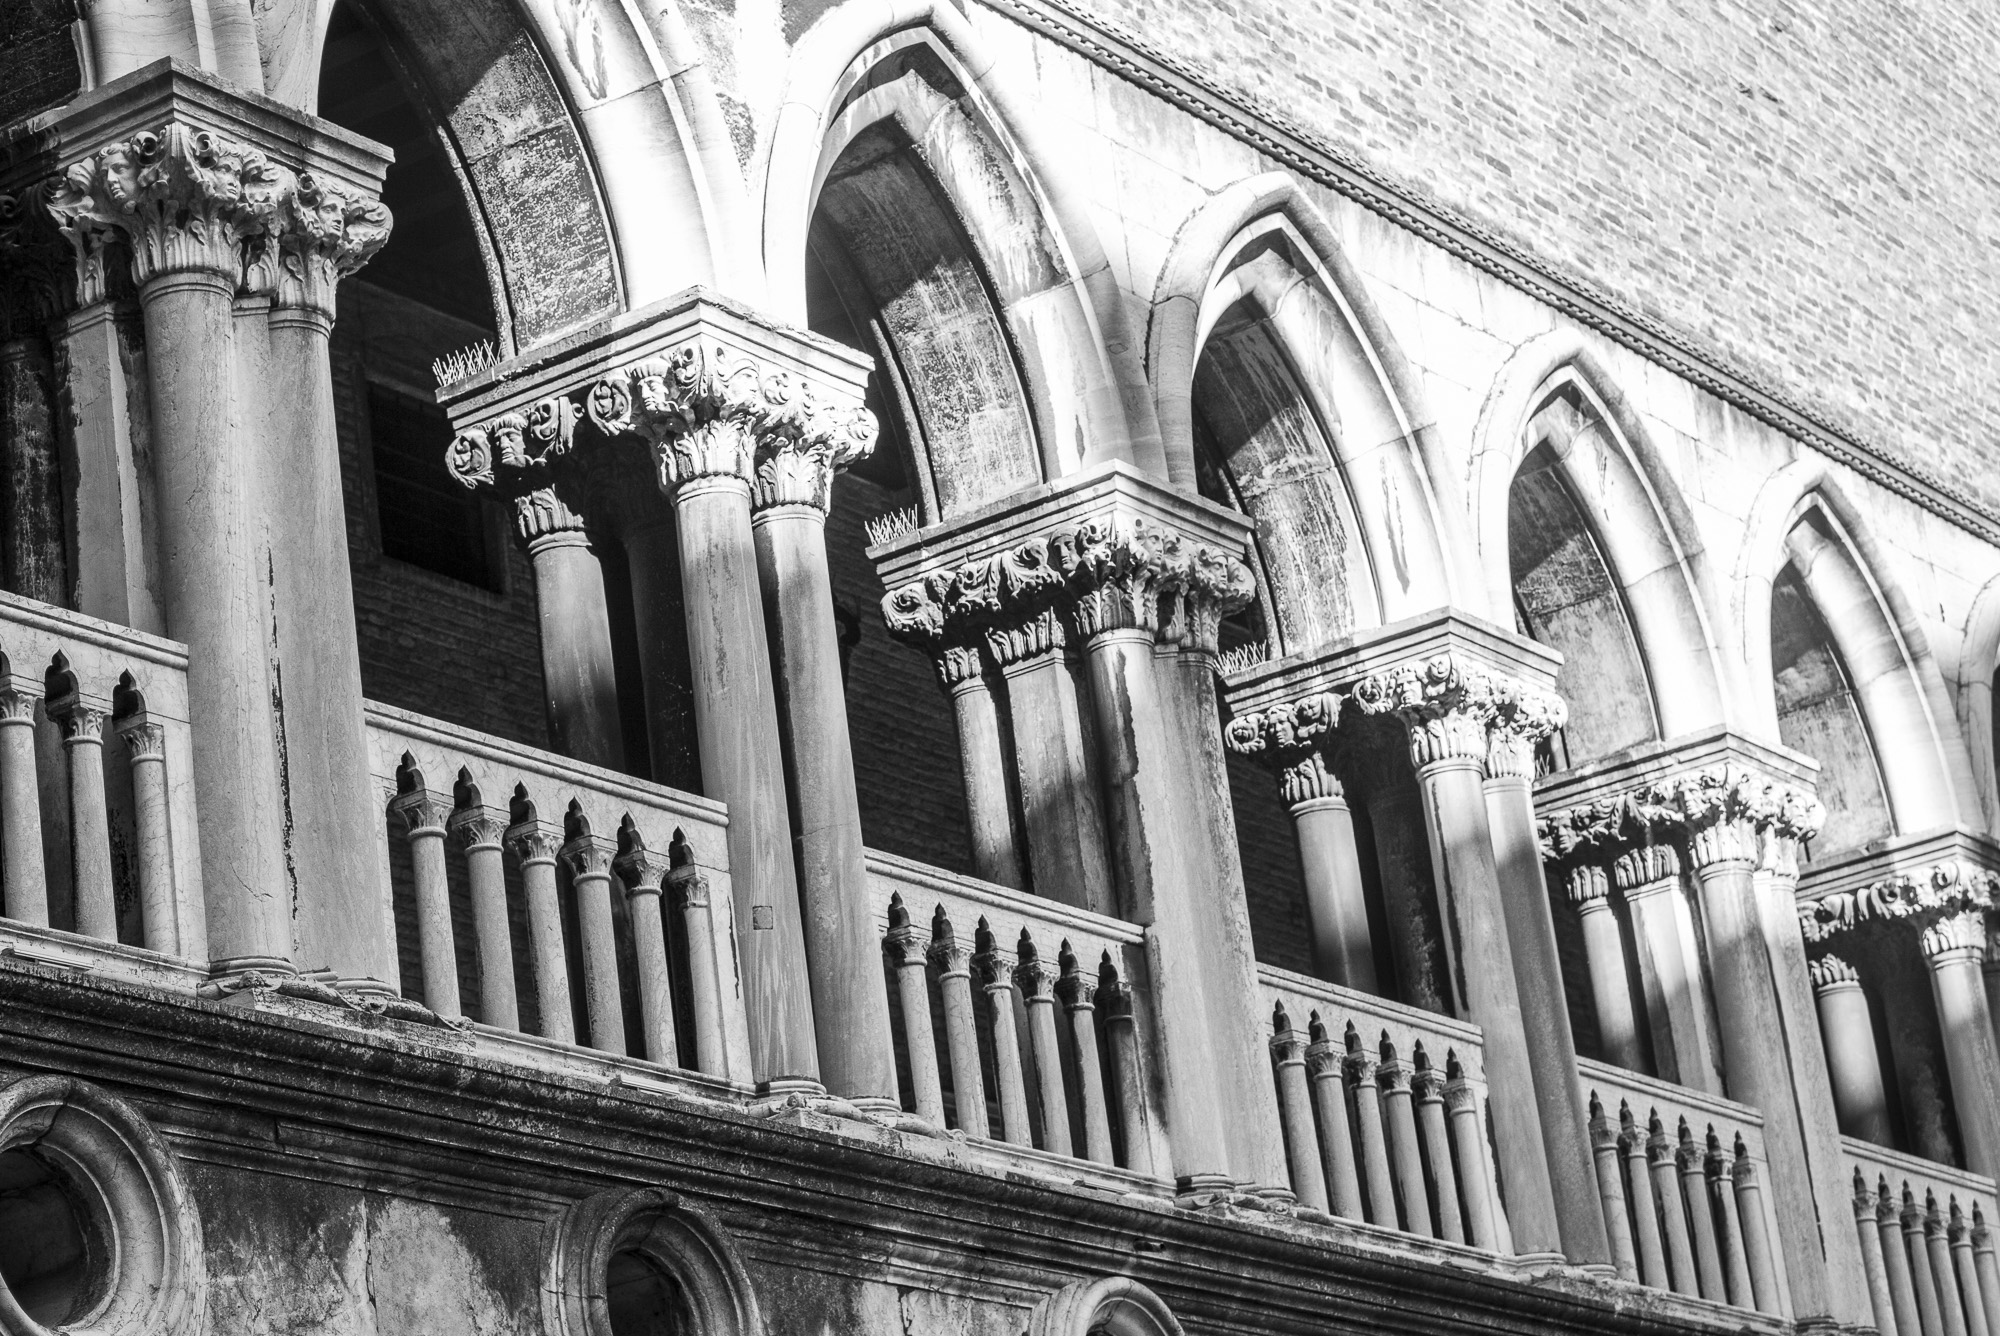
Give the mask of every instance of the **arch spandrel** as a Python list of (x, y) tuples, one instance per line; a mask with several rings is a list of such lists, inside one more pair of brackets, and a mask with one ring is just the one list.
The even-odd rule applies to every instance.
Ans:
[[(1513, 594), (1508, 532), (1509, 497), (1516, 477), (1531, 449), (1543, 448), (1602, 551), (1603, 560), (1616, 584), (1654, 696), (1660, 736), (1671, 738), (1733, 720), (1727, 658), (1721, 651), (1703, 539), (1673, 478), (1628, 403), (1575, 332), (1558, 331), (1524, 345), (1502, 370), (1481, 411), (1468, 472), (1472, 516), (1482, 558), (1487, 601), (1498, 620), (1511, 623)], [(1559, 398), (1571, 406), (1557, 415), (1545, 412)]]
[(803, 323), (807, 236), (826, 177), (855, 139), (886, 120), (909, 139), (973, 247), (1014, 350), (1034, 420), (1043, 476), (1051, 478), (1113, 458), (1159, 474), (1165, 473), (1134, 332), (1092, 222), (1057, 158), (1039, 145), (1032, 115), (1016, 101), (962, 14), (949, 5), (918, 4), (894, 13), (844, 4), (819, 18), (797, 44), (768, 150), (758, 164), (764, 199), (763, 245), (772, 309), (783, 319)]

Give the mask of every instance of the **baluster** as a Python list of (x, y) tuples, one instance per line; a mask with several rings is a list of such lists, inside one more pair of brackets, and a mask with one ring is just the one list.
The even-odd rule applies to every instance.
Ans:
[(1488, 1154), (1480, 1087), (1466, 1078), (1454, 1055), (1448, 1055), (1443, 1095), (1456, 1154), (1459, 1180), (1464, 1186), (1465, 1217), (1469, 1242), (1476, 1248), (1498, 1252), (1507, 1249), (1502, 1237), (1496, 1185)]
[[(1890, 1278), (1884, 1258), (1882, 1232), (1877, 1219), (1877, 1196), (1867, 1185), (1865, 1175), (1858, 1168), (1853, 1175), (1853, 1208), (1865, 1274), (1878, 1336), (1900, 1336)], [(1742, 1182), (1742, 1174), (1739, 1168), (1738, 1183)]]
[[(1899, 1205), (1885, 1177), (1879, 1179), (1876, 1206), (1877, 1227), (1899, 1336), (1925, 1336), (1923, 1317)], [(1933, 1324), (1929, 1336), (1936, 1336), (1936, 1328)]]
[(1064, 941), (1058, 958), (1062, 974), (1055, 987), (1071, 1025), (1082, 1101), (1086, 1156), (1093, 1161), (1111, 1165), (1114, 1161), (1106, 1101), (1104, 1075), (1096, 1032), (1094, 999), (1098, 988), (1098, 976), (1083, 973), (1068, 942)]
[(1365, 1214), (1344, 1080), (1344, 1050), (1333, 1045), (1317, 1012), (1309, 1017), (1306, 1059), (1318, 1120), (1321, 1154), (1326, 1172), (1332, 1213), (1348, 1219), (1365, 1220)]
[(1711, 1201), (1706, 1174), (1706, 1156), (1694, 1140), (1686, 1119), (1681, 1118), (1676, 1159), (1681, 1181), (1683, 1199), (1689, 1219), (1701, 1296), (1718, 1302), (1727, 1302)]
[(1779, 1288), (1761, 1186), (1756, 1168), (1739, 1133), (1734, 1142), (1733, 1189), (1754, 1302), (1757, 1310), (1770, 1315), (1783, 1315), (1783, 1302)]
[(1945, 1336), (1967, 1336), (1967, 1321), (1954, 1275), (1954, 1268), (1944, 1220), (1933, 1193), (1927, 1191), (1923, 1219), (1924, 1247), (1929, 1259)]
[(448, 830), (459, 840), (465, 853), (480, 972), (481, 1017), (486, 1025), (512, 1030), (520, 1029), (502, 845), (507, 826), (507, 814), (483, 804), (481, 792), (466, 770), (461, 770), (455, 789), (455, 808), (447, 823)]
[(1025, 927), (1020, 934), (1015, 977), (1026, 1007), (1031, 1051), (1035, 1068), (1045, 1150), (1066, 1156), (1074, 1154), (1057, 1039), (1054, 990), (1057, 974), (1042, 958)]
[(695, 1046), (694, 1069), (707, 1075), (726, 1076), (728, 1069), (724, 1036), (726, 1010), (717, 953), (708, 880), (695, 863), (693, 851), (682, 830), (676, 829), (670, 842), (667, 881), (681, 915), (687, 948)]
[(1729, 1303), (1748, 1310), (1756, 1305), (1733, 1178), (1734, 1161), (1723, 1154), (1719, 1137), (1711, 1125), (1707, 1139), (1706, 1168), (1714, 1199), (1719, 1246)]
[(165, 760), (165, 726), (150, 719), (143, 696), (129, 672), (122, 675), (113, 699), (113, 723), (127, 750), (133, 794), (138, 873), (144, 945), (154, 951), (177, 956), (182, 954), (175, 893), (171, 824)]
[(1116, 1079), (1118, 1107), (1126, 1157), (1125, 1168), (1150, 1176), (1153, 1166), (1146, 1115), (1132, 989), (1107, 962), (1100, 975), (1100, 994), (1104, 999), (1107, 1041), (1110, 1047)]
[(1300, 1205), (1322, 1211), (1329, 1209), (1325, 1178), (1321, 1169), (1305, 1068), (1305, 1039), (1293, 1026), (1283, 1003), (1277, 1003), (1273, 1013), (1273, 1036), (1270, 1042), (1276, 1090), (1293, 1191)]
[(406, 752), (397, 772), (398, 792), (390, 808), (404, 820), (413, 863), (425, 1005), (442, 1018), (455, 1019), (462, 1015), (444, 847), (445, 823), (452, 806), (448, 795), (430, 790), (412, 755)]
[(970, 1138), (985, 1139), (991, 1136), (980, 1059), (970, 968), (972, 954), (968, 946), (959, 940), (942, 904), (938, 905), (933, 915), (930, 957), (939, 970), (948, 1055), (951, 1069), (954, 1125)]
[(69, 779), (73, 881), (75, 898), (75, 929), (80, 934), (112, 943), (118, 940), (117, 912), (111, 862), (109, 821), (105, 798), (102, 729), (106, 712), (99, 700), (83, 696), (80, 681), (62, 652), (55, 653), (45, 679), (44, 712), (60, 725)]
[(1924, 1213), (1917, 1204), (1911, 1187), (1906, 1183), (1903, 1190), (1900, 1218), (1921, 1327), (1925, 1336), (1949, 1336), (1939, 1298), (1937, 1279), (1925, 1233)]
[(904, 1025), (915, 1114), (940, 1129), (945, 1127), (941, 1086), (929, 999), (927, 969), (928, 944), (919, 941), (900, 893), (892, 894), (889, 910), (889, 925), (883, 944), (895, 974), (899, 1002)]
[(49, 927), (46, 878), (35, 749), (35, 705), (41, 694), (41, 684), (31, 677), (14, 675), (5, 655), (0, 655), (0, 860), (0, 886), (6, 917), (34, 926)]
[(1391, 1229), (1399, 1228), (1389, 1157), (1385, 1138), (1378, 1080), (1378, 1059), (1363, 1047), (1353, 1025), (1348, 1023), (1345, 1036), (1347, 1053), (1345, 1064), (1357, 1124), (1368, 1204), (1368, 1221)]
[(539, 819), (537, 808), (522, 784), (517, 786), (510, 805), (511, 822), (504, 839), (521, 861), (542, 1038), (563, 1043), (575, 1043), (573, 1013), (555, 863), (563, 840), (559, 826)]
[(1689, 1232), (1688, 1213), (1682, 1195), (1682, 1181), (1675, 1167), (1675, 1146), (1656, 1110), (1651, 1117), (1647, 1148), (1651, 1181), (1659, 1207), (1673, 1292), (1698, 1297), (1700, 1293), (1693, 1245)]
[(610, 866), (617, 849), (610, 841), (595, 835), (579, 801), (571, 799), (564, 822), (566, 839), (559, 853), (571, 871), (582, 948), (585, 1004), (591, 1047), (621, 1056), (627, 1053), (611, 903)]
[(1623, 1181), (1623, 1173), (1617, 1132), (1613, 1129), (1596, 1091), (1589, 1093), (1589, 1125), (1600, 1196), (1615, 1268), (1622, 1278), (1633, 1281), (1640, 1279)]
[(1628, 1102), (1621, 1100), (1619, 1144), (1626, 1163), (1626, 1179), (1631, 1200), (1640, 1282), (1657, 1289), (1667, 1290), (1673, 1287), (1662, 1237), (1659, 1211), (1649, 1170), (1646, 1135), (1640, 1131)]
[(2000, 1259), (1997, 1259), (1991, 1233), (1985, 1222), (1980, 1206), (1975, 1202), (1972, 1209), (1971, 1239), (1976, 1273), (1989, 1336), (2000, 1336)]
[(1383, 1060), (1378, 1069), (1378, 1080), (1382, 1090), (1383, 1120), (1396, 1182), (1401, 1196), (1407, 1231), (1422, 1236), (1435, 1236), (1417, 1138), (1410, 1086), (1411, 1065), (1399, 1057), (1385, 1034), (1381, 1046)]
[(1989, 1336), (1990, 1329), (1984, 1306), (1969, 1228), (1959, 1204), (1954, 1197), (1950, 1202), (1947, 1229), (1957, 1286), (1968, 1336)]
[(1014, 956), (998, 946), (983, 917), (977, 939), (981, 947), (977, 961), (989, 1004), (995, 1059), (996, 1086), (999, 1096), (1003, 1140), (1011, 1144), (1032, 1145), (1032, 1139), (1023, 1072), (1023, 1059), (1014, 1010)]
[(1457, 1176), (1452, 1163), (1442, 1089), (1444, 1082), (1443, 1074), (1431, 1067), (1422, 1046), (1417, 1044), (1414, 1055), (1416, 1066), (1411, 1081), (1416, 1107), (1418, 1131), (1435, 1186), (1439, 1237), (1455, 1243), (1465, 1243), (1465, 1231), (1460, 1209)]
[(619, 853), (612, 868), (626, 889), (628, 914), (632, 928), (644, 1057), (670, 1067), (681, 1067), (672, 995), (672, 982), (666, 948), (662, 880), (669, 867), (669, 860), (648, 850), (629, 812), (622, 818), (617, 842)]

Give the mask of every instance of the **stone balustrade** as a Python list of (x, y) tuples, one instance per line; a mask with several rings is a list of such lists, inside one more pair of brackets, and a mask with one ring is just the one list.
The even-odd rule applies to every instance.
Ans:
[(1844, 1157), (1852, 1171), (1854, 1220), (1879, 1333), (1883, 1336), (1963, 1336), (2000, 1331), (2000, 1268), (1990, 1227), (1999, 1216), (1993, 1180), (1849, 1137), (1843, 1140)]
[(0, 951), (31, 961), (116, 973), (187, 989), (205, 974), (208, 948), (192, 778), (195, 745), (187, 723), (186, 650), (178, 644), (0, 593), (0, 855)]
[(1270, 1051), (1294, 1194), (1301, 1208), (1402, 1232), (1503, 1253), (1512, 1251), (1494, 1177), (1482, 1038), (1477, 1027), (1267, 965), (1259, 967), (1261, 994), (1271, 1017)]
[(748, 1086), (750, 1073), (723, 813), (717, 804), (583, 764), (373, 704), (367, 724), (372, 774), (382, 796), (379, 860), (385, 912), (394, 912), (406, 983), (438, 1017), (502, 1037), (527, 1034)]
[(947, 874), (897, 856), (869, 853), (869, 893), (888, 966), (904, 1107), (932, 1131), (954, 1130), (994, 1148), (1032, 1149), (1154, 1177), (1167, 1162), (1161, 1120), (1147, 1072), (1154, 1033), (1147, 990), (1144, 933), (1134, 925), (985, 882)]
[(1763, 1115), (1750, 1107), (1639, 1075), (1609, 1064), (1583, 1058), (1580, 1062), (1601, 1196), (1616, 1268), (1622, 1277), (1655, 1288), (1775, 1315), (1790, 1314), (1790, 1297), (1776, 1263), (1778, 1221), (1769, 1190)]

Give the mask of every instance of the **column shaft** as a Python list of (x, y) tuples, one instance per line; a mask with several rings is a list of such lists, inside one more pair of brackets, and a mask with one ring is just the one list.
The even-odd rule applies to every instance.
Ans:
[(542, 661), (550, 740), (554, 750), (587, 763), (621, 771), (626, 765), (618, 705), (607, 600), (601, 566), (579, 524), (565, 513), (566, 524), (534, 532), (523, 518), (535, 578)]
[[(755, 1081), (819, 1081), (812, 1004), (786, 801), (776, 702), (749, 512), (748, 485), (739, 477), (721, 474), (685, 482), (674, 492), (704, 792), (729, 807), (728, 848)], [(880, 967), (871, 964), (868, 975), (880, 990)]]
[(1659, 1076), (1696, 1090), (1720, 1094), (1718, 1064), (1709, 1040), (1702, 972), (1687, 951), (1681, 924), (1682, 893), (1677, 873), (1625, 889), (1625, 896), (1632, 915), (1638, 960)]
[(341, 984), (393, 993), (398, 973), (392, 913), (372, 875), (374, 811), (328, 346), (331, 318), (313, 310), (280, 308), (269, 324), (268, 420), (261, 502), (269, 522), (277, 652), (283, 667), (278, 707), (283, 728), (302, 946), (309, 965), (331, 967)]
[[(1618, 920), (1604, 891), (1602, 869), (1586, 868), (1572, 872), (1571, 897), (1575, 901), (1582, 933), (1604, 1060), (1633, 1071), (1644, 1070), (1637, 1017), (1629, 985), (1624, 943)], [(1579, 894), (1576, 883), (1580, 876), (1593, 883), (1588, 894)]]
[(1035, 892), (1058, 901), (1102, 913), (1116, 913), (1110, 876), (1105, 821), (1086, 750), (1084, 721), (1074, 678), (1060, 647), (1004, 666), (1026, 835), (1029, 872)]
[(140, 466), (147, 452), (146, 359), (138, 324), (107, 301), (83, 305), (65, 321), (60, 351), (72, 457), (75, 467), (73, 505), (78, 525), (74, 590), (78, 611), (143, 631), (164, 635), (166, 626), (156, 589), (155, 529), (157, 522), (153, 471)]
[[(688, 660), (687, 630), (677, 538), (672, 523), (646, 523), (625, 528), (623, 536), (629, 569), (641, 683), (643, 691), (653, 778), (656, 782), (683, 789), (699, 789), (701, 772), (692, 693), (684, 673)], [(651, 501), (664, 504), (656, 495)]]
[(69, 602), (69, 581), (62, 501), (63, 485), (54, 400), (54, 375), (48, 350), (40, 337), (0, 339), (0, 511), (8, 520), (0, 529), (0, 570), (9, 591), (50, 604), (65, 605)]
[(1835, 1106), (1842, 1133), (1893, 1148), (1892, 1126), (1868, 1000), (1858, 980), (1843, 963), (1835, 974), (1830, 957), (1814, 967), (1823, 977), (1816, 987), (1818, 1017)]
[(776, 668), (776, 691), (785, 742), (807, 960), (821, 1076), (831, 1093), (886, 1112), (900, 1111), (887, 1000), (880, 973), (880, 946), (868, 908), (867, 873), (825, 543), (823, 510), (808, 503), (786, 503), (759, 508), (753, 520), (756, 554)]
[(963, 676), (946, 687), (953, 706), (975, 876), (1016, 889), (1024, 889), (1026, 883), (1009, 792), (1006, 754), (1000, 730), (997, 704), (975, 660)]
[(1301, 859), (1307, 914), (1315, 961), (1325, 977), (1336, 983), (1372, 994), (1379, 990), (1352, 817), (1344, 797), (1320, 797), (1298, 803), (1291, 808)]
[(1990, 1178), (2000, 1172), (2000, 1056), (1983, 986), (1984, 924), (1978, 915), (1968, 914), (1937, 924), (1925, 933), (1924, 941), (1940, 1028), (1943, 1035), (1955, 1109), (1964, 1145), (1967, 1167)]

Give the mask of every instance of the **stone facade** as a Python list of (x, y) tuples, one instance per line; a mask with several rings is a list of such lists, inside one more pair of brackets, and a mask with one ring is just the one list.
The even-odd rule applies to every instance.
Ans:
[(0, 500), (0, 1331), (17, 1332), (1164, 1336), (1229, 1331), (2000, 1333), (2000, 949), (1993, 674), (2000, 665), (2000, 528), (1967, 320), (2000, 279), (1971, 240), (1990, 21), (1750, 13), (1069, 5), (1066, 0), (617, 7), (590, 0), (226, 0), (85, 6), (0, 3)]

